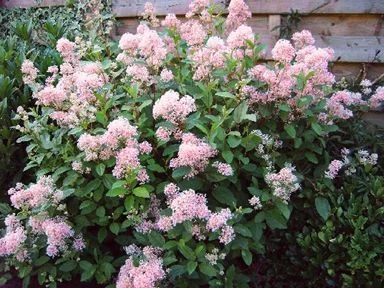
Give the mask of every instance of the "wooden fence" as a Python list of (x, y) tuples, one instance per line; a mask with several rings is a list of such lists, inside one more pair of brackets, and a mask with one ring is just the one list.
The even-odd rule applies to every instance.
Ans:
[[(335, 64), (332, 69), (335, 74), (350, 77), (357, 76), (363, 68), (369, 78), (373, 78), (384, 73), (384, 0), (249, 0), (245, 0), (252, 12), (252, 17), (248, 22), (255, 32), (261, 35), (262, 41), (267, 44), (270, 49), (278, 38), (280, 33), (279, 29), (272, 29), (283, 24), (292, 11), (297, 11), (300, 18), (297, 29), (308, 29), (313, 33), (316, 39), (316, 45), (323, 47), (330, 47), (334, 49), (336, 57)], [(136, 28), (139, 23), (138, 18), (142, 11), (146, 0), (113, 0), (113, 11), (117, 17), (118, 23), (114, 36), (118, 38), (125, 32), (135, 32)], [(154, 6), (159, 17), (163, 17), (169, 13), (173, 13), (182, 18), (188, 10), (188, 6), (191, 0), (149, 0)], [(57, 6), (65, 4), (66, 0), (0, 0), (0, 4), (5, 7)], [(225, 0), (212, 0), (215, 4), (224, 6)]]

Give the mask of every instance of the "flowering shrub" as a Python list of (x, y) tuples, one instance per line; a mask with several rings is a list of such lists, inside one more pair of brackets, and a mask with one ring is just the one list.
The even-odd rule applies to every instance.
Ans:
[[(54, 206), (59, 200), (66, 204), (65, 217), (49, 214), (39, 222), (9, 225), (4, 239), (15, 236), (15, 247), (4, 253), (17, 266), (23, 265), (17, 257), (23, 242), (34, 240), (25, 231), (29, 229), (38, 236), (46, 234), (46, 241), (36, 242), (35, 253), (26, 247), (22, 256), (32, 260), (20, 277), (38, 273), (40, 284), (49, 282), (54, 288), (56, 280), (69, 279), (76, 273), (81, 274), (81, 282), (94, 278), (100, 283), (113, 283), (112, 277), (118, 271), (116, 287), (199, 287), (203, 286), (250, 287), (252, 280), (248, 275), (257, 254), (264, 251), (265, 235), (277, 229), (285, 229), (292, 212), (291, 196), (311, 188), (315, 182), (328, 183), (346, 163), (332, 162), (326, 147), (328, 139), (339, 130), (338, 123), (353, 116), (352, 107), (366, 110), (369, 104), (379, 105), (382, 99), (379, 87), (376, 98), (367, 102), (360, 94), (333, 90), (334, 77), (328, 70), (328, 63), (334, 57), (331, 49), (316, 48), (308, 30), (293, 35), (293, 42), (280, 39), (272, 50), (273, 64), (263, 63), (263, 47), (245, 21), (252, 15), (243, 0), (232, 0), (226, 21), (208, 6), (209, 2), (196, 0), (191, 3), (186, 22), (180, 24), (175, 15), (168, 15), (161, 24), (165, 28), (161, 33), (150, 28), (159, 26), (152, 5), (148, 4), (142, 18), (148, 21), (138, 26), (136, 34), (125, 33), (119, 41), (120, 53), (114, 58), (96, 62), (82, 61), (75, 43), (63, 38), (56, 43), (63, 62), (59, 67), (49, 67), (51, 75), (42, 83), (33, 80), (35, 68), (26, 62), (25, 78), (34, 91), (37, 107), (28, 112), (20, 108), (17, 117), (23, 121), (22, 130), (25, 135), (19, 141), (28, 141), (29, 167), (40, 166), (37, 173), (38, 185), (50, 179), (66, 194), (64, 200), (51, 189), (22, 188), (21, 184), (10, 190), (12, 205), (22, 211), (12, 218), (15, 223), (25, 218), (47, 213), (46, 200)], [(375, 157), (364, 152), (359, 157), (372, 162)], [(225, 21), (225, 32), (220, 28)]]

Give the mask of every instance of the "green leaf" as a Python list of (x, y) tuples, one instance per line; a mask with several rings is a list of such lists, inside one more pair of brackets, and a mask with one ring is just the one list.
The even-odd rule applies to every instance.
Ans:
[(239, 137), (235, 137), (237, 136), (230, 135), (227, 139), (227, 141), (228, 145), (232, 148), (234, 148), (240, 145), (241, 143), (241, 138)]
[(138, 187), (133, 189), (133, 194), (138, 197), (145, 198), (149, 198), (150, 196), (149, 192), (147, 188), (143, 186)]
[(284, 129), (291, 138), (295, 138), (296, 136), (296, 131), (294, 126), (292, 125), (294, 124), (286, 124), (284, 127)]
[(312, 130), (314, 130), (317, 135), (321, 136), (323, 135), (323, 131), (321, 126), (317, 123), (316, 122), (312, 122), (311, 125)]
[(99, 229), (97, 237), (98, 237), (98, 242), (101, 243), (106, 239), (107, 235), (107, 233), (108, 233), (106, 228), (104, 227), (103, 227)]
[(232, 98), (232, 99), (236, 98), (235, 95), (231, 94), (233, 93), (227, 92), (218, 92), (214, 95), (225, 98)]
[(252, 264), (252, 253), (247, 249), (242, 249), (241, 251), (242, 259), (243, 259), (245, 264), (249, 266)]
[(238, 105), (234, 111), (234, 119), (236, 123), (240, 123), (241, 121), (245, 119), (245, 115), (246, 115), (248, 110), (248, 106), (246, 102), (244, 101)]
[(118, 235), (119, 231), (120, 231), (120, 227), (118, 223), (111, 223), (109, 227), (111, 232), (116, 235)]
[(188, 261), (187, 266), (186, 264), (188, 274), (190, 275), (194, 272), (197, 267), (198, 263), (195, 261)]
[(318, 160), (316, 156), (313, 152), (307, 152), (306, 151), (305, 156), (308, 160), (309, 161), (315, 164), (318, 164)]
[(245, 237), (253, 238), (252, 237), (252, 233), (249, 228), (244, 225), (240, 224), (236, 224), (234, 227), (235, 232)]
[(285, 103), (281, 103), (279, 106), (279, 110), (287, 112), (291, 112), (293, 110)]
[(104, 174), (105, 168), (105, 164), (101, 163), (99, 163), (96, 167), (96, 171), (99, 176), (102, 176)]
[(129, 213), (134, 206), (134, 197), (131, 195), (127, 197), (124, 202), (124, 206), (127, 212), (128, 211)]
[(92, 277), (95, 273), (97, 268), (97, 266), (93, 266), (93, 265), (89, 268), (91, 269), (86, 270), (81, 274), (81, 278), (80, 281), (83, 282), (88, 280), (92, 278)]
[(225, 204), (232, 207), (236, 206), (236, 198), (233, 193), (233, 192), (228, 189), (227, 187), (223, 186), (218, 186), (213, 192), (213, 194), (214, 198), (220, 202), (220, 203)]
[(148, 234), (148, 238), (152, 246), (154, 246), (162, 248), (165, 243), (165, 239), (164, 238), (159, 232), (153, 230)]
[(84, 260), (83, 260), (79, 262), (79, 266), (80, 266), (82, 270), (86, 271), (91, 269), (93, 265), (88, 261)]
[(180, 252), (186, 259), (191, 260), (195, 260), (196, 258), (196, 257), (193, 250), (189, 247), (185, 245), (184, 241), (180, 240), (182, 241), (179, 242), (178, 249)]
[(183, 166), (183, 167), (178, 168), (173, 171), (172, 173), (172, 177), (175, 178), (180, 178), (186, 175), (191, 172), (191, 168), (187, 166)]
[(106, 196), (113, 197), (119, 196), (124, 194), (127, 193), (127, 188), (123, 187), (116, 187), (118, 188), (113, 188), (106, 193)]
[(323, 219), (325, 221), (327, 220), (330, 214), (331, 208), (329, 203), (327, 199), (322, 197), (317, 197), (315, 200), (315, 206), (317, 211)]
[(268, 225), (271, 229), (286, 229), (287, 227), (287, 221), (280, 211), (277, 209), (273, 209), (271, 210), (265, 211), (265, 218)]
[(225, 161), (230, 164), (231, 163), (232, 163), (234, 155), (230, 150), (224, 150), (222, 153), (222, 155)]
[(69, 272), (75, 269), (77, 265), (77, 262), (73, 260), (69, 260), (71, 261), (68, 261), (62, 264), (59, 269), (60, 270), (64, 272)]
[(199, 266), (199, 270), (204, 274), (210, 277), (212, 277), (216, 276), (216, 271), (212, 266), (207, 263), (201, 263)]

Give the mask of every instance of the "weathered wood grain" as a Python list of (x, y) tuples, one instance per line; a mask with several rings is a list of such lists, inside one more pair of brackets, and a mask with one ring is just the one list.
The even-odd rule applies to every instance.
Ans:
[(367, 15), (309, 15), (302, 18), (298, 26), (298, 30), (306, 29), (310, 31), (314, 34), (326, 36), (384, 36), (384, 15)]
[[(262, 34), (269, 34), (271, 29), (270, 28), (279, 25), (275, 22), (271, 23), (269, 16), (265, 15), (257, 15), (248, 20), (247, 24), (252, 28), (255, 33)], [(140, 22), (138, 18), (132, 17), (130, 18), (119, 18), (118, 25), (116, 31), (116, 35), (121, 35), (124, 33), (128, 32), (132, 33), (136, 32), (136, 29)], [(183, 22), (189, 19), (183, 17), (179, 17), (177, 18)], [(162, 20), (165, 17), (157, 17)]]
[(0, 6), (3, 7), (9, 8), (14, 7), (20, 7), (24, 8), (31, 7), (41, 7), (56, 6), (60, 6), (65, 5), (66, 1), (67, 0), (43, 0), (39, 1), (31, 0), (0, 0)]
[[(286, 0), (282, 1), (260, 0), (248, 0), (244, 1), (248, 4), (253, 14), (281, 14), (290, 13), (291, 9), (296, 10), (303, 14), (383, 14), (384, 12), (384, 0)], [(141, 14), (146, 0), (113, 0), (113, 10), (117, 17), (134, 17)], [(169, 13), (173, 13), (179, 15), (184, 15), (188, 10), (188, 6), (191, 1), (189, 0), (151, 0), (154, 6), (158, 15), (165, 15)], [(224, 0), (212, 0), (213, 3), (223, 6)]]

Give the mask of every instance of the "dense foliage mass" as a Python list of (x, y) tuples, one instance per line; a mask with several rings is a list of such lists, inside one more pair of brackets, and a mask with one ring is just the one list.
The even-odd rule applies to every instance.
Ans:
[[(20, 106), (17, 110), (18, 129), (24, 134), (18, 141), (28, 143), (28, 167), (36, 169), (36, 182), (26, 186), (20, 183), (8, 191), (12, 210), (5, 219), (5, 234), (0, 240), (0, 256), (6, 257), (8, 265), (17, 267), (26, 287), (31, 275), (37, 275), (40, 285), (55, 287), (59, 281), (69, 281), (80, 275), (80, 281), (92, 280), (120, 288), (137, 287), (252, 287), (258, 283), (266, 286), (280, 284), (296, 273), (281, 264), (296, 265), (297, 278), (306, 279), (308, 284), (336, 286), (358, 285), (367, 281), (374, 286), (382, 284), (383, 266), (382, 228), (384, 187), (379, 151), (384, 145), (354, 141), (343, 143), (343, 133), (363, 111), (379, 107), (384, 99), (384, 87), (372, 87), (368, 81), (363, 82), (363, 94), (335, 88), (335, 77), (328, 70), (328, 63), (334, 58), (332, 49), (316, 48), (311, 32), (303, 31), (293, 34), (292, 41), (279, 40), (271, 51), (272, 63), (264, 63), (264, 48), (245, 21), (252, 16), (243, 0), (230, 1), (227, 19), (206, 0), (195, 0), (190, 4), (185, 23), (170, 13), (162, 22), (157, 19), (152, 5), (147, 2), (136, 34), (126, 33), (119, 40), (119, 54), (101, 52), (100, 46), (84, 49), (84, 44), (62, 38), (55, 43), (61, 63), (47, 68), (48, 77), (38, 77), (40, 71), (33, 61), (26, 59), (21, 68), (24, 81), (33, 92), (37, 107), (27, 110)], [(105, 51), (112, 52), (108, 43)]]

